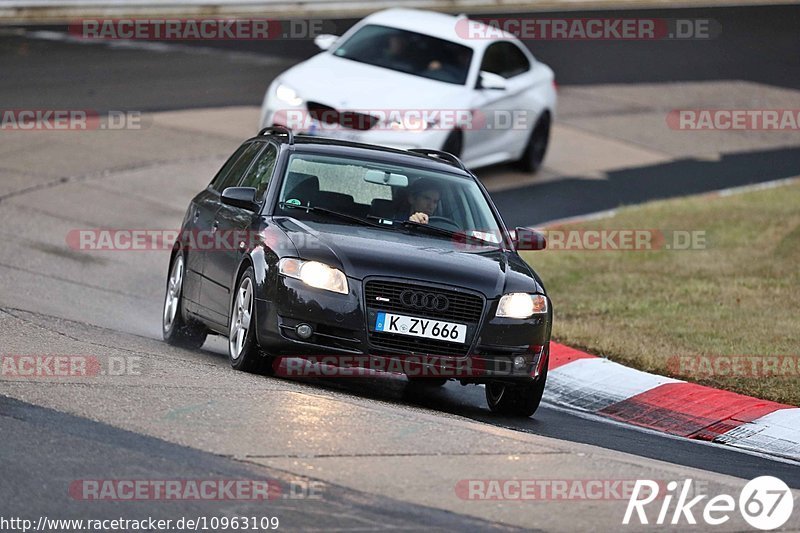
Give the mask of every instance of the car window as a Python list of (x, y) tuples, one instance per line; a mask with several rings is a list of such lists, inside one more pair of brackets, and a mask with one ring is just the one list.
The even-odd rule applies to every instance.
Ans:
[[(253, 159), (265, 144), (254, 142), (245, 145), (240, 149), (241, 153), (234, 163), (232, 163), (226, 173), (220, 172), (217, 178), (212, 182), (212, 187), (217, 191), (221, 193), (225, 188), (235, 186), (240, 182), (243, 174), (248, 168)], [(225, 166), (229, 166), (227, 162)]]
[(360, 165), (333, 165), (326, 162), (303, 158), (294, 158), (291, 165), (291, 171), (316, 176), (318, 179), (320, 192), (330, 192), (344, 194), (352, 196), (354, 202), (368, 207), (374, 199), (392, 200), (392, 194), (391, 187), (367, 182), (362, 179), (366, 170)]
[(504, 41), (491, 44), (493, 45), (488, 46), (481, 64), (480, 70), (485, 71), (499, 75), (507, 79), (526, 72), (530, 69), (530, 63), (528, 59), (519, 47), (510, 42)]
[(249, 144), (243, 144), (230, 156), (212, 180), (209, 186), (215, 190), (219, 190), (218, 188), (220, 184), (230, 171), (230, 170), (247, 148)]
[(244, 178), (238, 185), (242, 187), (253, 187), (257, 189), (256, 197), (260, 203), (267, 188), (273, 172), (277, 158), (277, 150), (275, 146), (270, 144), (260, 154)]
[(318, 207), (355, 217), (382, 220), (389, 230), (399, 222), (408, 220), (411, 215), (422, 212), (431, 217), (431, 224), (455, 232), (490, 234), (498, 237), (494, 242), (499, 242), (500, 230), (487, 199), (473, 180), (444, 172), (357, 159), (316, 154), (293, 154), (290, 158), (281, 186), (277, 213), (298, 218), (313, 220), (322, 223), (341, 222), (310, 210), (298, 209), (292, 206)]
[(358, 30), (332, 53), (336, 56), (418, 76), (454, 84), (465, 85), (474, 50), (466, 46), (453, 42), (414, 32), (378, 25), (366, 25)]

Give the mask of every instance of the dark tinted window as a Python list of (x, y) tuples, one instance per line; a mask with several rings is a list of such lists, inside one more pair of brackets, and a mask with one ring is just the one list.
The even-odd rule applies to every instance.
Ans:
[(254, 142), (245, 146), (243, 151), (237, 160), (231, 165), (226, 174), (219, 176), (219, 180), (215, 179), (212, 183), (212, 187), (221, 193), (227, 187), (237, 186), (243, 175), (256, 155), (264, 145), (263, 143)]
[(277, 158), (277, 149), (272, 145), (268, 145), (258, 157), (255, 163), (250, 169), (245, 177), (239, 185), (243, 187), (253, 187), (257, 189), (256, 197), (260, 202), (265, 193), (274, 169)]
[(499, 75), (507, 79), (525, 72), (530, 69), (530, 64), (524, 53), (514, 44), (510, 42), (499, 42), (491, 45), (486, 50), (481, 66), (480, 71), (486, 71)]
[(410, 74), (444, 82), (463, 85), (466, 81), (473, 54), (472, 49), (457, 43), (414, 32), (377, 25), (365, 25), (333, 52), (336, 56)]
[(239, 147), (229, 158), (215, 176), (210, 184), (213, 189), (218, 190), (218, 186), (224, 178), (229, 172), (231, 168), (236, 162), (248, 146), (246, 144)]

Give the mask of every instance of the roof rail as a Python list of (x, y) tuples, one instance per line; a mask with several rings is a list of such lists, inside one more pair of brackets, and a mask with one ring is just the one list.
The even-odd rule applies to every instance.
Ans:
[(417, 153), (431, 157), (434, 157), (449, 163), (462, 169), (463, 170), (467, 170), (462, 161), (456, 156), (448, 152), (433, 149), (421, 148), (408, 149), (411, 152)]
[(294, 144), (294, 135), (292, 131), (287, 127), (279, 125), (274, 125), (272, 126), (266, 127), (259, 131), (258, 136), (269, 134), (286, 135), (288, 138), (288, 144)]

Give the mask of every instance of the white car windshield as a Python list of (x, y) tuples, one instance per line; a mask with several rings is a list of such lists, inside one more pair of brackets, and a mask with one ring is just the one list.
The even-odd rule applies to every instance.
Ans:
[[(482, 191), (474, 181), (468, 178), (437, 171), (357, 159), (314, 154), (294, 154), (290, 158), (278, 200), (278, 213), (297, 218), (336, 223), (347, 222), (368, 224), (387, 229), (408, 228), (436, 233), (445, 238), (463, 237), (469, 239), (478, 239), (491, 248), (499, 247), (501, 234), (499, 225)], [(425, 213), (423, 224), (417, 224), (410, 218), (417, 213)]]
[(473, 54), (471, 48), (449, 41), (418, 33), (379, 25), (367, 25), (361, 28), (333, 52), (335, 56), (448, 83), (465, 85)]

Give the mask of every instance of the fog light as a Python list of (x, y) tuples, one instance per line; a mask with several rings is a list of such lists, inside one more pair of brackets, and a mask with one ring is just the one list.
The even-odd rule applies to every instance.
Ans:
[(311, 326), (307, 324), (301, 324), (296, 327), (296, 332), (298, 336), (304, 339), (307, 339), (311, 337), (313, 333), (313, 330)]
[(526, 363), (525, 358), (522, 356), (516, 356), (514, 359), (514, 366), (515, 370), (519, 370), (524, 368)]

